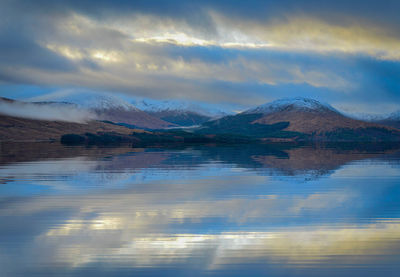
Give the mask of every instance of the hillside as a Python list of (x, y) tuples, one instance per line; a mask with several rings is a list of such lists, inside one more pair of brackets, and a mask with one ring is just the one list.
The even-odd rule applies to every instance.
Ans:
[(142, 132), (139, 130), (135, 130), (98, 121), (91, 121), (87, 123), (79, 123), (55, 121), (37, 120), (13, 117), (4, 115), (0, 115), (0, 141), (36, 141), (59, 140), (62, 135), (70, 133), (80, 134), (91, 133), (95, 134), (100, 133), (117, 133), (123, 135), (130, 135), (133, 131)]
[(389, 119), (380, 120), (375, 122), (375, 123), (389, 127), (391, 127), (395, 128), (400, 129), (400, 119), (393, 119), (387, 118)]
[(172, 127), (176, 127), (177, 125), (170, 122), (165, 121), (157, 117), (147, 113), (138, 109), (130, 108), (127, 109), (123, 107), (113, 107), (115, 108), (99, 109), (94, 110), (99, 120), (110, 121), (116, 123), (122, 123), (128, 126), (136, 128), (151, 129), (160, 129)]
[(189, 111), (169, 110), (164, 110), (160, 111), (148, 112), (149, 114), (162, 120), (180, 126), (190, 126), (199, 125), (210, 120), (212, 118), (211, 117), (194, 112)]
[(373, 141), (380, 140), (400, 140), (400, 131), (396, 129), (373, 123), (352, 119), (343, 115), (331, 106), (312, 99), (302, 98), (293, 98), (274, 101), (246, 111), (237, 115), (225, 117), (220, 119), (203, 124), (202, 133), (209, 132), (227, 133), (236, 134), (247, 134), (251, 136), (256, 136), (260, 138), (280, 138), (300, 140), (336, 140), (334, 141), (349, 140)]
[(385, 126), (392, 127), (399, 129), (400, 129), (400, 111), (396, 111), (398, 112), (391, 113), (391, 114), (387, 116), (374, 121), (374, 122)]
[[(60, 140), (66, 143), (90, 143), (97, 144), (121, 142), (138, 142), (142, 144), (163, 143), (224, 143), (266, 141), (363, 141), (368, 142), (375, 141), (400, 141), (400, 130), (374, 123), (353, 119), (345, 116), (330, 106), (311, 99), (295, 98), (271, 102), (235, 115), (227, 116), (214, 120), (207, 121), (198, 126), (183, 129), (177, 128), (161, 130), (166, 127), (177, 126), (172, 124), (156, 121), (154, 117), (133, 107), (121, 105), (101, 105), (90, 111), (101, 110), (103, 117), (99, 117), (109, 121), (101, 121), (92, 119), (90, 114), (82, 113), (81, 109), (69, 104), (51, 103), (43, 103), (16, 105), (12, 108), (18, 107), (25, 111), (20, 112), (25, 116), (0, 115), (0, 141), (21, 141)], [(40, 119), (42, 109), (53, 114), (51, 119)], [(152, 126), (155, 130), (150, 132), (136, 129), (136, 126)], [(18, 102), (10, 100), (2, 100), (13, 105)], [(32, 119), (27, 119), (27, 115), (32, 115)], [(195, 122), (186, 122), (190, 125)]]
[(69, 99), (74, 101), (81, 107), (85, 108), (94, 112), (99, 120), (110, 121), (116, 123), (122, 123), (134, 127), (148, 129), (159, 129), (171, 127), (175, 127), (176, 125), (151, 115), (128, 102), (118, 97), (110, 95), (91, 95), (89, 94), (84, 97), (80, 96), (79, 100), (73, 99)]
[(163, 120), (180, 126), (190, 126), (199, 125), (212, 119), (218, 118), (227, 115), (225, 112), (213, 106), (202, 104), (196, 104), (186, 101), (180, 100), (136, 100), (134, 103), (135, 106), (148, 113), (151, 115)]
[(159, 129), (171, 127), (175, 127), (176, 125), (153, 116), (137, 108), (131, 104), (117, 97), (100, 95), (96, 97), (85, 97), (80, 102), (73, 98), (58, 99), (58, 101), (25, 102), (4, 98), (0, 98), (0, 104), (6, 115), (43, 120), (49, 119), (59, 121), (68, 121), (81, 123), (90, 120), (110, 121), (116, 123), (123, 123), (132, 128), (151, 129)]
[(310, 134), (314, 133), (319, 134), (334, 131), (341, 128), (348, 128), (353, 129), (357, 128), (378, 127), (378, 125), (350, 118), (343, 115), (332, 107), (326, 104), (323, 104), (315, 100), (303, 98), (297, 98), (290, 100), (279, 100), (252, 110), (244, 112), (247, 114), (256, 113), (260, 113), (263, 115), (252, 123), (267, 124), (274, 124), (282, 121), (289, 122), (289, 126), (285, 130)]

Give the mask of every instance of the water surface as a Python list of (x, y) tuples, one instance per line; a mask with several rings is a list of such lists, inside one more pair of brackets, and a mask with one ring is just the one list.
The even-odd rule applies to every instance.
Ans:
[(115, 147), (71, 147), (44, 143), (20, 144), (2, 143), (0, 159), (0, 276), (277, 276), (398, 276), (400, 268), (400, 150), (393, 146), (309, 146), (233, 145), (229, 146), (197, 145), (182, 147), (158, 147), (138, 149), (129, 146)]

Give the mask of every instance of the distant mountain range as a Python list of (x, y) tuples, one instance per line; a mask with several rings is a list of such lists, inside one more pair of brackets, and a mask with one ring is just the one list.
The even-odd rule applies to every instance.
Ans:
[(105, 121), (109, 121), (120, 124), (124, 126), (135, 128), (152, 129), (160, 129), (172, 127), (177, 127), (178, 125), (163, 120), (146, 112), (140, 110), (134, 107), (130, 107), (116, 106), (118, 107), (98, 108), (93, 109), (93, 110), (97, 116), (97, 119)]
[[(81, 137), (77, 140), (84, 141), (90, 140), (106, 141), (100, 137), (108, 133), (114, 133), (112, 140), (151, 142), (224, 142), (257, 141), (400, 141), (400, 129), (394, 124), (390, 125), (385, 122), (370, 122), (353, 119), (344, 115), (331, 106), (312, 99), (302, 98), (282, 99), (250, 109), (238, 114), (224, 116), (216, 118), (210, 114), (198, 113), (183, 106), (178, 107), (171, 105), (162, 106), (148, 105), (147, 111), (143, 111), (129, 102), (111, 97), (100, 97), (93, 101), (84, 103), (58, 102), (37, 102), (30, 105), (71, 107), (71, 113), (77, 113), (81, 110), (88, 111), (90, 116), (85, 115), (85, 122), (75, 122), (76, 126), (69, 125), (57, 116), (55, 120), (46, 120), (34, 122), (30, 119), (14, 118), (19, 115), (14, 114), (1, 116), (0, 126), (1, 126), (0, 140), (10, 139), (14, 136), (17, 140), (23, 136), (17, 134), (24, 133), (26, 138), (31, 134), (35, 134), (34, 138), (39, 138), (42, 133), (44, 139), (51, 137), (57, 139), (64, 134), (75, 134)], [(57, 136), (50, 136), (48, 132), (53, 132), (51, 128), (44, 130), (42, 126), (50, 126), (57, 122)], [(22, 102), (7, 99), (0, 99), (0, 105), (9, 105)], [(181, 129), (183, 125), (193, 127)], [(120, 134), (121, 138), (116, 138), (114, 134)], [(147, 130), (138, 133), (137, 129)], [(94, 113), (95, 119), (91, 117)]]
[(386, 117), (375, 120), (373, 122), (386, 126), (392, 127), (400, 129), (400, 111), (396, 111), (398, 112), (395, 112)]
[(34, 102), (40, 104), (56, 105), (54, 104), (74, 105), (78, 108), (91, 111), (95, 114), (97, 119), (117, 123), (131, 127), (135, 127), (147, 129), (160, 129), (173, 127), (198, 125), (211, 119), (225, 115), (227, 114), (214, 108), (207, 108), (181, 101), (168, 101), (146, 100), (134, 101), (130, 102), (119, 97), (110, 95), (87, 93), (83, 93), (78, 95), (71, 95), (56, 97), (49, 101)]
[(174, 124), (178, 126), (189, 126), (200, 125), (212, 119), (212, 117), (195, 112), (191, 111), (179, 110), (161, 110), (163, 111), (147, 112), (151, 115), (164, 121)]
[(207, 107), (182, 101), (173, 101), (167, 100), (163, 101), (151, 100), (142, 100), (136, 101), (133, 104), (137, 107), (153, 116), (168, 122), (175, 124), (179, 126), (190, 126), (199, 125), (212, 119), (219, 118), (223, 116), (227, 115), (227, 113), (215, 108)]
[(78, 98), (66, 98), (67, 101), (63, 101), (62, 103), (72, 103), (82, 109), (85, 109), (93, 112), (98, 120), (109, 121), (134, 128), (153, 129), (159, 129), (173, 127), (177, 127), (177, 125), (173, 123), (165, 121), (148, 113), (141, 110), (130, 103), (118, 97), (107, 95), (100, 95), (88, 94)]
[(349, 114), (349, 117), (364, 121), (371, 122), (390, 127), (399, 128), (400, 128), (400, 110), (397, 111), (389, 114)]

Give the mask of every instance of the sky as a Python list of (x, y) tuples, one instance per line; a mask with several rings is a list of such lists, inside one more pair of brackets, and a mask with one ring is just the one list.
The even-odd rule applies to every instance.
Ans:
[(395, 0), (352, 0), (325, 1), (321, 0), (242, 1), (228, 0), (211, 1), (145, 0), (127, 1), (83, 0), (55, 1), (0, 0), (0, 96), (18, 99), (50, 99), (67, 91), (73, 93), (86, 92), (119, 95), (126, 97), (162, 100), (182, 100), (208, 104), (235, 111), (239, 111), (277, 99), (302, 96), (326, 102), (345, 112), (356, 113), (386, 113), (400, 110), (400, 2)]

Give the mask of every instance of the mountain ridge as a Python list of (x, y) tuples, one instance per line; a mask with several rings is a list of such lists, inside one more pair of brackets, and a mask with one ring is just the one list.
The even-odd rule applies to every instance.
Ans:
[[(136, 109), (131, 110), (126, 106), (113, 106), (109, 110), (105, 109), (101, 110), (105, 117), (99, 119), (107, 121), (103, 122), (91, 120), (87, 124), (73, 125), (54, 120), (32, 119), (16, 119), (12, 117), (2, 116), (2, 137), (12, 140), (14, 135), (20, 139), (28, 137), (32, 132), (37, 140), (41, 134), (45, 139), (54, 138), (52, 132), (56, 133), (58, 137), (68, 134), (77, 135), (68, 137), (73, 140), (77, 138), (84, 141), (97, 141), (101, 142), (109, 140), (122, 139), (126, 141), (139, 141), (145, 143), (160, 143), (164, 142), (183, 143), (221, 142), (223, 143), (242, 142), (269, 141), (273, 142), (286, 141), (400, 141), (400, 130), (379, 124), (353, 119), (344, 115), (329, 105), (321, 103), (313, 99), (301, 98), (277, 100), (254, 108), (241, 113), (203, 122), (198, 126), (183, 129), (171, 123), (165, 123), (174, 128), (165, 128), (165, 124), (160, 128), (159, 120), (143, 111), (138, 113)], [(138, 128), (137, 120), (142, 120), (142, 125), (153, 126), (148, 132), (141, 132), (132, 136), (133, 129)], [(133, 121), (137, 124), (121, 123), (118, 118), (123, 118), (125, 122)], [(7, 99), (2, 102), (11, 103), (19, 103), (17, 101)], [(120, 138), (116, 138), (115, 134), (121, 134)], [(140, 118), (139, 115), (145, 115), (145, 118)], [(142, 127), (142, 131), (148, 128)], [(115, 133), (111, 137), (109, 133)]]
[(226, 113), (214, 108), (206, 107), (184, 101), (176, 101), (166, 100), (162, 101), (152, 100), (138, 100), (134, 102), (134, 105), (139, 107), (144, 111), (160, 119), (183, 127), (194, 126), (199, 125), (210, 120), (221, 117), (227, 115)]
[(370, 121), (372, 122), (386, 126), (395, 128), (400, 129), (400, 110), (393, 112), (385, 116), (381, 116), (376, 118)]
[(238, 134), (252, 133), (252, 135), (262, 139), (297, 140), (400, 140), (400, 130), (395, 128), (385, 126), (375, 123), (367, 122), (350, 118), (344, 115), (329, 105), (321, 103), (315, 100), (306, 98), (294, 98), (273, 101), (245, 111), (236, 115), (204, 123), (201, 132), (205, 133), (211, 132)]
[(247, 110), (241, 113), (247, 114), (256, 113), (267, 114), (284, 110), (291, 109), (314, 111), (324, 111), (339, 112), (329, 104), (322, 103), (316, 100), (310, 98), (298, 97), (293, 98), (286, 98), (280, 99), (270, 102), (264, 104)]

